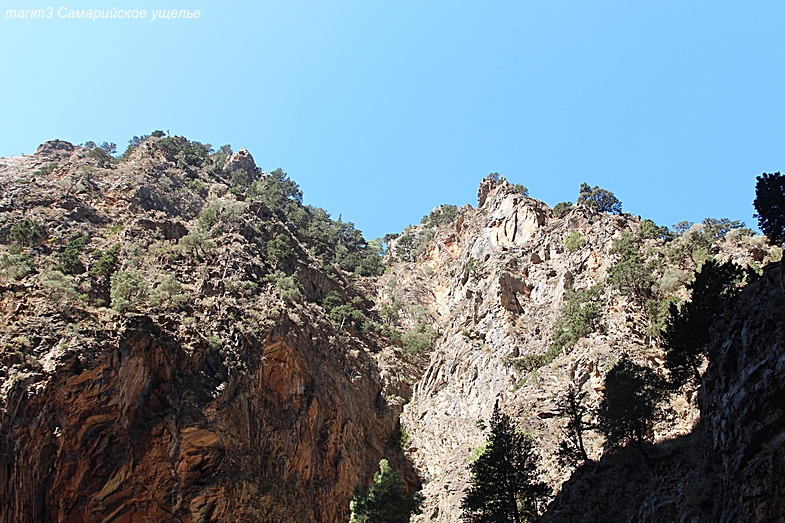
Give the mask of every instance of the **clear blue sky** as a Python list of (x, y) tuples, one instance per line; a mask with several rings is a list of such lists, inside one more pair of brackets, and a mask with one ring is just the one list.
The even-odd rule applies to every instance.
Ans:
[[(475, 204), (478, 181), (493, 170), (529, 188), (531, 195), (552, 205), (576, 198), (581, 181), (614, 191), (626, 210), (668, 225), (683, 219), (697, 222), (707, 216), (740, 219), (752, 225), (755, 175), (785, 168), (785, 57), (782, 34), (785, 23), (785, 2), (700, 1), (614, 2), (539, 0), (460, 2), (394, 0), (239, 2), (126, 0), (55, 3), (9, 1), (0, 9), (0, 157), (32, 152), (48, 139), (114, 141), (123, 149), (130, 137), (160, 129), (218, 146), (247, 147), (266, 171), (282, 166), (303, 189), (306, 201), (355, 224), (370, 238), (401, 230), (440, 203)], [(60, 9), (147, 9), (147, 20), (100, 19), (93, 21), (58, 18)], [(152, 9), (200, 9), (200, 19), (150, 21)], [(53, 8), (52, 19), (7, 19), (5, 9)]]

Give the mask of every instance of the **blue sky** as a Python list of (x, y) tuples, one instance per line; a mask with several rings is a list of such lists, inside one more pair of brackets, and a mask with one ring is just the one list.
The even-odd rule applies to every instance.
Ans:
[[(123, 149), (130, 137), (160, 129), (218, 146), (247, 147), (265, 170), (283, 167), (302, 188), (307, 202), (354, 223), (370, 238), (401, 230), (440, 203), (475, 204), (479, 179), (494, 171), (528, 187), (532, 196), (551, 204), (576, 198), (581, 181), (613, 191), (628, 211), (667, 225), (682, 220), (699, 221), (707, 216), (737, 218), (752, 226), (755, 175), (785, 169), (785, 61), (781, 34), (785, 19), (785, 2), (698, 1), (610, 2), (539, 0), (464, 2), (390, 0), (253, 2), (157, 1), (33, 3), (9, 0), (0, 9), (0, 122), (0, 157), (32, 152), (48, 139), (114, 141)], [(146, 9), (146, 20), (101, 19), (93, 21), (58, 18), (59, 9)], [(201, 10), (199, 19), (151, 20), (151, 11), (161, 9)], [(51, 19), (8, 19), (5, 9), (53, 8)]]

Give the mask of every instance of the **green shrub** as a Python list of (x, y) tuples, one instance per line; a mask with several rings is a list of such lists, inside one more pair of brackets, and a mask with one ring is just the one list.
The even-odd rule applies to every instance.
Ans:
[(7, 279), (20, 280), (30, 273), (32, 269), (27, 255), (23, 254), (9, 254), (3, 253), (0, 257), (0, 275)]
[(71, 277), (66, 275), (59, 271), (55, 270), (45, 272), (40, 275), (40, 281), (43, 287), (48, 290), (53, 301), (60, 302), (69, 302), (75, 300), (78, 296), (75, 283)]
[(647, 264), (635, 237), (631, 233), (624, 232), (622, 237), (614, 241), (611, 253), (620, 255), (619, 260), (610, 268), (608, 281), (611, 286), (642, 305), (652, 297), (653, 274), (653, 267)]
[(450, 223), (457, 217), (458, 211), (457, 205), (443, 204), (437, 207), (428, 215), (422, 218), (421, 223), (427, 226), (438, 226)]
[(111, 275), (111, 286), (110, 295), (112, 308), (119, 312), (123, 312), (133, 310), (139, 305), (145, 302), (148, 294), (148, 286), (143, 276), (137, 270), (129, 270), (127, 271), (118, 271)]
[(198, 231), (193, 231), (182, 237), (178, 241), (178, 245), (187, 252), (198, 256), (206, 254), (206, 251), (215, 247), (215, 243), (208, 239), (206, 235), (202, 232), (197, 230)]
[(209, 154), (212, 146), (195, 141), (190, 141), (186, 138), (182, 136), (174, 136), (161, 138), (153, 143), (153, 148), (160, 151), (169, 161), (176, 161), (180, 168), (191, 166), (198, 167), (202, 165)]
[(568, 236), (564, 238), (563, 242), (565, 247), (568, 252), (573, 253), (582, 247), (587, 242), (584, 236), (579, 230), (573, 230)]
[(287, 276), (280, 272), (276, 272), (275, 287), (281, 297), (292, 302), (298, 302), (302, 300), (303, 289), (299, 280), (295, 275)]
[(279, 269), (288, 268), (296, 261), (297, 257), (294, 249), (291, 247), (288, 236), (284, 234), (278, 234), (275, 238), (267, 242), (267, 252), (268, 258), (275, 267)]
[(611, 192), (596, 186), (592, 188), (586, 183), (582, 183), (579, 192), (578, 204), (584, 204), (594, 208), (599, 212), (607, 212), (615, 214), (621, 214), (622, 210), (622, 204)]
[(391, 431), (387, 438), (387, 446), (389, 449), (401, 451), (405, 449), (408, 443), (409, 439), (409, 435), (405, 428), (399, 426), (392, 431)]
[(529, 197), (529, 192), (528, 188), (521, 184), (514, 184), (513, 186), (513, 190), (518, 193), (525, 197)]
[(640, 222), (639, 234), (642, 239), (663, 239), (667, 238), (668, 232), (668, 227), (658, 227), (655, 222), (649, 219), (645, 219)]
[(112, 276), (119, 267), (119, 261), (118, 257), (120, 249), (120, 244), (115, 244), (110, 249), (103, 253), (97, 250), (93, 254), (98, 258), (96, 262), (89, 272), (90, 275), (97, 278), (105, 283), (109, 282)]
[(58, 163), (54, 162), (41, 167), (32, 174), (35, 176), (46, 176), (50, 174), (58, 167)]
[(403, 351), (407, 354), (424, 354), (430, 351), (436, 338), (437, 333), (432, 325), (425, 323), (418, 323), (414, 328), (402, 335)]
[(602, 292), (602, 286), (598, 284), (589, 288), (576, 291), (571, 289), (566, 293), (564, 302), (554, 325), (554, 331), (547, 351), (543, 354), (528, 354), (514, 360), (513, 365), (517, 370), (533, 371), (552, 362), (565, 350), (572, 348), (580, 339), (597, 330), (600, 326), (602, 315), (599, 299)]
[(183, 291), (182, 285), (174, 276), (170, 274), (163, 277), (158, 284), (152, 290), (149, 295), (149, 305), (163, 309), (177, 309), (183, 305), (187, 299)]
[(374, 483), (367, 491), (359, 486), (355, 487), (353, 499), (350, 503), (350, 523), (395, 523), (409, 521), (411, 514), (418, 513), (423, 499), (421, 494), (414, 492), (406, 497), (405, 484), (399, 471), (393, 471), (385, 458), (379, 462), (380, 471), (374, 474)]
[(247, 207), (243, 202), (235, 202), (219, 198), (210, 202), (204, 207), (197, 220), (198, 228), (202, 231), (209, 231), (219, 224), (230, 224), (238, 221), (240, 217)]
[(34, 245), (44, 238), (43, 226), (38, 221), (30, 219), (22, 219), (12, 227), (8, 235), (9, 240), (17, 245), (32, 246)]
[(556, 217), (559, 218), (563, 217), (572, 207), (572, 202), (561, 202), (556, 204), (553, 208), (553, 212)]
[(88, 239), (88, 236), (81, 236), (69, 241), (69, 242), (64, 250), (58, 256), (59, 265), (58, 265), (57, 269), (66, 274), (74, 274), (84, 270), (83, 266), (79, 258), (79, 255), (84, 248)]

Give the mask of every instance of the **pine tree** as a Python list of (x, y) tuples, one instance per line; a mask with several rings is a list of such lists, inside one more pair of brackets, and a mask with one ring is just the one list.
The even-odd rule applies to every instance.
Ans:
[(785, 242), (785, 177), (779, 172), (774, 173), (765, 173), (757, 177), (756, 190), (756, 197), (753, 204), (755, 208), (759, 227), (772, 244), (781, 245)]
[(538, 481), (537, 458), (534, 452), (531, 438), (517, 430), (515, 425), (507, 415), (500, 413), (497, 402), (490, 423), (491, 430), (484, 452), (469, 466), (472, 476), (470, 488), (462, 501), (462, 519), (470, 523), (520, 523), (530, 521), (540, 513), (549, 494), (549, 488), (545, 484)]
[(605, 395), (598, 412), (598, 429), (606, 436), (605, 448), (609, 449), (621, 446), (629, 442), (635, 442), (642, 451), (650, 423), (657, 419), (661, 411), (657, 405), (666, 392), (663, 379), (652, 369), (638, 365), (626, 358), (618, 362), (607, 374), (605, 385)]
[(408, 523), (412, 513), (419, 513), (419, 507), (422, 502), (422, 495), (417, 491), (406, 497), (403, 480), (399, 471), (393, 471), (385, 458), (379, 462), (380, 471), (374, 474), (374, 483), (366, 494), (359, 487), (355, 487), (354, 497), (350, 504), (351, 515), (350, 523)]
[(565, 438), (560, 444), (558, 454), (561, 461), (576, 466), (583, 462), (590, 461), (586, 452), (583, 439), (584, 433), (592, 427), (585, 419), (590, 412), (585, 403), (587, 393), (581, 391), (572, 384), (564, 396), (557, 402), (557, 408), (560, 415), (567, 418), (567, 423), (564, 432)]
[(697, 385), (701, 379), (699, 367), (706, 356), (710, 330), (717, 317), (721, 315), (729, 300), (739, 292), (745, 277), (745, 270), (731, 262), (727, 262), (721, 265), (710, 259), (702, 267), (689, 287), (692, 293), (691, 300), (678, 309), (675, 305), (671, 306), (670, 317), (663, 335), (663, 344), (666, 350), (665, 366), (669, 369), (672, 384), (678, 387), (690, 381)]

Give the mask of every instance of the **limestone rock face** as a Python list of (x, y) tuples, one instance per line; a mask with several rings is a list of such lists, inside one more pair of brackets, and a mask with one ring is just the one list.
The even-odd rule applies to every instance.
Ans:
[[(423, 480), (426, 499), (423, 513), (415, 521), (455, 522), (460, 518), (460, 503), (469, 482), (468, 464), (472, 451), (484, 442), (486, 435), (479, 427), (489, 419), (496, 401), (533, 435), (542, 460), (543, 478), (558, 492), (562, 483), (570, 477), (572, 470), (560, 464), (556, 456), (565, 420), (558, 415), (557, 402), (570, 385), (586, 391), (589, 408), (596, 408), (601, 400), (606, 373), (623, 355), (663, 372), (664, 352), (643, 330), (645, 323), (641, 307), (609, 286), (605, 280), (619, 257), (611, 252), (614, 241), (626, 233), (638, 233), (640, 217), (603, 214), (583, 206), (575, 206), (559, 219), (542, 202), (524, 197), (502, 179), (487, 178), (479, 185), (477, 210), (463, 207), (453, 225), (438, 230), (421, 263), (395, 265), (385, 278), (395, 282), (400, 293), (430, 308), (441, 333), (411, 402), (405, 407), (401, 422), (411, 435), (410, 455)], [(544, 354), (548, 349), (556, 320), (568, 289), (587, 289), (598, 283), (604, 283), (600, 301), (603, 325), (533, 373), (515, 367), (516, 359), (531, 354)], [(668, 417), (652, 425), (651, 433), (654, 443), (690, 434), (699, 418), (695, 389), (688, 387), (669, 398)], [(717, 253), (717, 258), (731, 257), (741, 263), (752, 261), (751, 250), (726, 241)], [(591, 431), (586, 440), (589, 456), (597, 460), (602, 454), (602, 438)], [(565, 247), (565, 237), (577, 231), (583, 242), (572, 252)], [(646, 240), (655, 248), (658, 240)], [(667, 501), (649, 501), (658, 506)]]

